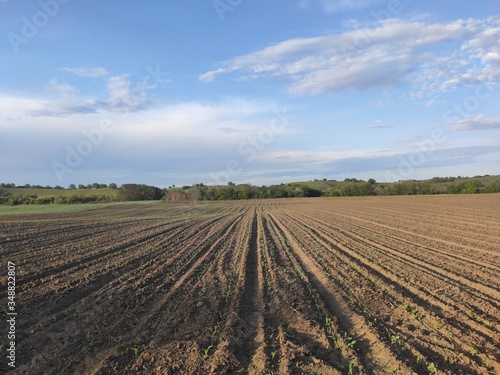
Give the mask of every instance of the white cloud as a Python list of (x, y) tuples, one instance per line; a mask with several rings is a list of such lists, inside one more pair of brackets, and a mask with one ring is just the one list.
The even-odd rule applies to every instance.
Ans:
[(69, 72), (81, 77), (87, 77), (92, 78), (104, 76), (108, 75), (108, 73), (106, 69), (101, 67), (97, 67), (87, 68), (83, 67), (71, 68), (65, 67), (61, 69), (68, 72)]
[(492, 27), (481, 31), (473, 38), (466, 42), (462, 48), (465, 50), (475, 50), (476, 53), (474, 57), (479, 58), (486, 64), (490, 62), (496, 63), (500, 63), (500, 20), (492, 18), (491, 21)]
[(493, 130), (500, 129), (500, 117), (487, 117), (482, 114), (478, 114), (480, 115), (469, 116), (456, 122), (448, 127), (448, 130), (457, 131)]
[(103, 102), (93, 98), (81, 99), (77, 100), (73, 99), (58, 101), (43, 101), (42, 104), (35, 109), (26, 111), (26, 115), (30, 117), (63, 117), (98, 113), (106, 109), (107, 105)]
[(206, 73), (199, 76), (199, 80), (200, 80), (204, 82), (211, 82), (215, 80), (217, 74), (223, 73), (227, 70), (221, 68), (214, 71), (210, 71)]
[(337, 161), (345, 159), (361, 157), (365, 158), (387, 156), (392, 156), (401, 153), (391, 150), (353, 150), (340, 152), (330, 151), (287, 151), (271, 152), (266, 154), (262, 154), (259, 158), (261, 160), (266, 160), (270, 162), (274, 161), (278, 163), (280, 162), (287, 163), (301, 163), (308, 162), (323, 163)]
[(389, 123), (381, 121), (382, 120), (377, 120), (369, 124), (364, 127), (366, 129), (378, 129), (389, 128), (393, 128), (394, 126), (394, 124)]
[(65, 84), (59, 84), (56, 80), (52, 80), (48, 83), (50, 88), (64, 97), (64, 100), (52, 101), (46, 101), (42, 107), (28, 112), (30, 116), (64, 117), (71, 115), (86, 114), (104, 112), (131, 112), (144, 109), (148, 100), (148, 96), (145, 88), (137, 84), (133, 85), (126, 75), (112, 76), (107, 79), (107, 98), (102, 100), (96, 97), (80, 98), (72, 95), (75, 91), (72, 86)]
[(49, 83), (49, 88), (61, 96), (66, 97), (72, 96), (75, 92), (75, 88), (69, 84), (59, 83), (56, 79), (52, 79)]
[(469, 84), (488, 83), (500, 83), (500, 64), (494, 64), (498, 43), (495, 25), (500, 22), (500, 18), (485, 20), (461, 20), (440, 24), (427, 24), (420, 22), (407, 22), (395, 19), (380, 22), (375, 28), (364, 28), (339, 34), (309, 38), (290, 39), (255, 52), (237, 57), (223, 63), (221, 67), (200, 75), (198, 79), (209, 82), (224, 74), (233, 74), (238, 79), (252, 79), (282, 77), (289, 79), (288, 92), (301, 95), (363, 91), (372, 88), (387, 88), (408, 84), (417, 86), (417, 97)]
[(108, 95), (108, 103), (113, 109), (124, 111), (122, 110), (129, 111), (136, 109), (146, 101), (146, 91), (138, 86), (137, 85), (133, 87), (132, 82), (128, 79), (126, 75), (122, 75), (118, 76), (113, 76), (109, 78), (107, 83)]
[(433, 107), (439, 104), (440, 103), (437, 99), (433, 98), (428, 100), (423, 103), (426, 107)]
[(403, 148), (408, 147), (408, 145), (414, 145), (425, 140), (420, 136), (411, 135), (398, 139), (394, 140), (389, 143), (390, 146), (394, 148), (394, 147)]
[[(126, 145), (140, 140), (160, 148), (169, 145), (211, 144), (216, 145), (231, 143), (236, 147), (240, 140), (265, 127), (269, 127), (275, 116), (276, 103), (238, 98), (229, 98), (219, 101), (199, 102), (195, 101), (163, 104), (139, 112), (131, 111), (124, 114), (111, 107), (105, 102), (100, 102), (93, 99), (77, 100), (57, 100), (31, 99), (19, 97), (0, 96), (0, 120), (0, 127), (10, 128), (20, 126), (42, 129), (57, 138), (82, 127), (86, 127), (105, 118), (119, 123), (120, 133)], [(112, 84), (113, 98), (120, 100), (129, 94), (127, 80), (117, 79)], [(66, 124), (67, 131), (56, 128), (54, 124)], [(72, 115), (71, 123), (64, 117)]]
[[(233, 179), (240, 182), (249, 181), (255, 183), (262, 180), (265, 174), (274, 175), (277, 181), (286, 181), (281, 173), (289, 171), (303, 176), (312, 173), (330, 173), (337, 169), (343, 174), (394, 167), (399, 161), (399, 156), (407, 155), (413, 150), (419, 150), (418, 144), (421, 139), (414, 138), (396, 147), (371, 146), (345, 150), (332, 151), (304, 150), (302, 144), (292, 147), (289, 141), (293, 135), (289, 128), (264, 147), (250, 163), (239, 151), (239, 145), (272, 123), (277, 103), (237, 98), (230, 98), (220, 101), (167, 103), (139, 112), (131, 112), (124, 115), (111, 110), (105, 102), (98, 113), (81, 111), (73, 113), (70, 122), (62, 116), (52, 117), (28, 117), (25, 113), (65, 107), (58, 101), (39, 100), (14, 97), (0, 97), (0, 118), (14, 118), (16, 121), (0, 121), (0, 130), (10, 142), (0, 149), (0, 168), (10, 171), (32, 168), (48, 176), (54, 175), (50, 166), (53, 161), (64, 162), (67, 146), (75, 148), (85, 137), (82, 130), (97, 129), (102, 120), (111, 121), (116, 127), (103, 140), (74, 172), (65, 176), (65, 183), (74, 182), (79, 175), (84, 173), (83, 181), (94, 175), (109, 176), (111, 170), (117, 173), (126, 173), (129, 179), (148, 178), (147, 173), (169, 173), (168, 181), (175, 174), (186, 173), (186, 183), (211, 181), (211, 172), (223, 171), (228, 161), (236, 160), (244, 171)], [(458, 162), (498, 148), (498, 139), (469, 139), (453, 140), (437, 145), (436, 150), (426, 164), (431, 166), (435, 163)], [(26, 157), (12, 157), (19, 142), (23, 143), (29, 151)], [(469, 122), (494, 123), (491, 118), (471, 118)], [(374, 127), (386, 125), (379, 121), (374, 121)], [(452, 156), (456, 157), (456, 161), (445, 159)]]
[[(10, 119), (10, 121), (15, 120), (20, 120), (26, 117), (26, 112), (41, 109), (47, 103), (41, 100), (29, 98), (20, 97), (4, 96), (0, 95), (0, 119)], [(10, 126), (5, 122), (0, 121), (0, 127), (3, 125)]]
[[(123, 127), (123, 132), (131, 139), (142, 140), (149, 142), (155, 142), (159, 139), (163, 139), (161, 147), (165, 147), (165, 143), (177, 145), (181, 143), (188, 144), (230, 144), (237, 145), (240, 140), (245, 138), (249, 132), (254, 132), (263, 127), (268, 126), (273, 117), (274, 103), (247, 100), (238, 98), (231, 98), (218, 102), (183, 102), (165, 105), (143, 112), (130, 115), (128, 121)], [(230, 131), (235, 128), (239, 131)]]
[[(87, 137), (82, 132), (100, 128), (99, 124), (105, 120), (115, 125), (111, 133), (106, 133), (102, 143), (92, 149), (92, 154), (66, 178), (71, 179), (78, 173), (88, 170), (100, 171), (104, 169), (118, 171), (123, 169), (132, 170), (128, 175), (134, 178), (139, 174), (149, 170), (173, 173), (179, 171), (188, 174), (201, 173), (203, 181), (208, 181), (210, 172), (224, 168), (228, 161), (234, 159), (239, 161), (244, 158), (238, 153), (238, 145), (264, 127), (269, 127), (275, 115), (276, 102), (255, 101), (238, 98), (228, 98), (221, 101), (168, 103), (138, 112), (119, 113), (108, 108), (106, 104), (97, 112), (75, 112), (71, 114), (71, 121), (61, 115), (49, 117), (42, 112), (68, 109), (59, 101), (52, 101), (0, 96), (0, 119), (14, 118), (16, 121), (0, 121), (0, 131), (9, 142), (0, 148), (0, 170), (4, 163), (13, 172), (13, 160), (22, 164), (25, 172), (30, 168), (41, 170), (47, 175), (55, 178), (50, 164), (54, 161), (64, 163), (68, 147), (74, 148)], [(14, 151), (20, 141), (29, 152), (20, 157)], [(229, 129), (238, 129), (242, 132), (226, 131)]]
[(493, 151), (498, 149), (498, 143), (493, 140), (477, 139), (470, 139), (463, 141), (459, 140), (436, 144), (429, 155), (424, 155), (418, 146), (418, 142), (411, 142), (400, 148), (362, 148), (343, 151), (291, 150), (264, 152), (257, 156), (257, 161), (262, 164), (282, 169), (291, 166), (299, 168), (305, 168), (304, 171), (313, 171), (330, 170), (339, 168), (344, 172), (386, 170), (399, 166), (402, 159), (407, 160), (413, 154), (420, 153), (425, 159), (414, 168), (429, 168), (435, 166), (451, 164), (462, 164), (470, 161), (478, 155)]

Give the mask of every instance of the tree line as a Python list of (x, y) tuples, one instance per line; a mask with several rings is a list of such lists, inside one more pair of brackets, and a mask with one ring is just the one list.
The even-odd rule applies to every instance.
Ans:
[(116, 183), (105, 184), (103, 183), (96, 183), (84, 185), (85, 184), (79, 184), (78, 186), (74, 184), (70, 184), (67, 189), (61, 186), (57, 185), (53, 187), (49, 185), (44, 186), (40, 185), (34, 185), (28, 184), (17, 186), (13, 183), (0, 183), (0, 188), (10, 188), (43, 189), (68, 190), (85, 189), (95, 189), (106, 188), (117, 189), (118, 187)]
[[(235, 184), (230, 182), (225, 186), (210, 186), (200, 183), (190, 186), (177, 187), (173, 185), (163, 189), (153, 186), (141, 184), (123, 184), (118, 188), (116, 184), (93, 184), (76, 186), (72, 184), (67, 189), (60, 187), (42, 187), (55, 194), (14, 193), (1, 188), (15, 188), (15, 184), (7, 183), (0, 183), (0, 204), (16, 205), (21, 204), (67, 204), (90, 203), (104, 203), (118, 201), (129, 201), (162, 200), (166, 201), (231, 200), (307, 197), (322, 197), (369, 196), (455, 194), (500, 193), (500, 178), (494, 181), (484, 182), (479, 179), (464, 179), (460, 177), (437, 177), (425, 181), (410, 180), (391, 183), (377, 183), (373, 178), (366, 181), (353, 178), (346, 178), (343, 182), (323, 179), (322, 183), (317, 180), (306, 183), (291, 183), (266, 186), (256, 186), (248, 184)], [(95, 189), (96, 194), (83, 194), (82, 190)], [(114, 193), (102, 193), (101, 188), (110, 188)], [(27, 185), (18, 188), (41, 188), (37, 185)], [(65, 190), (64, 194), (56, 194), (57, 190)], [(75, 190), (74, 194), (68, 190)]]
[(484, 184), (481, 180), (452, 183), (439, 183), (427, 181), (403, 181), (392, 183), (378, 183), (373, 179), (366, 181), (354, 179), (347, 179), (342, 183), (332, 183), (333, 186), (325, 186), (321, 188), (315, 188), (302, 183), (294, 183), (265, 186), (254, 186), (246, 184), (241, 185), (215, 186), (206, 186), (202, 184), (197, 184), (193, 186), (184, 186), (180, 188), (172, 187), (166, 189), (164, 199), (177, 201), (182, 200), (229, 200), (252, 199), (310, 197), (380, 196), (403, 195), (464, 194), (495, 193), (500, 193), (500, 180)]

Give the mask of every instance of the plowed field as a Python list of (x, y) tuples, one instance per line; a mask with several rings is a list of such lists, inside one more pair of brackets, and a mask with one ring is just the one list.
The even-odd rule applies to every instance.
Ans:
[[(6, 357), (7, 331), (4, 315), (0, 340), (3, 346), (0, 371), (15, 374), (323, 374), (500, 374), (500, 195), (436, 196), (294, 199), (203, 203), (163, 203), (144, 205), (114, 205), (101, 209), (69, 214), (8, 215), (0, 217), (1, 279), (6, 280), (8, 260), (16, 264), (16, 369), (8, 370)], [(7, 311), (7, 285), (2, 281), (1, 309)]]

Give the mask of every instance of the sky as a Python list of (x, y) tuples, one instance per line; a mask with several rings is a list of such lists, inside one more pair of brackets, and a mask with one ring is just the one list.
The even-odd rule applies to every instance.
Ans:
[(0, 182), (64, 186), (94, 183), (141, 183), (162, 187), (173, 185), (244, 183), (263, 185), (318, 179), (373, 178), (380, 182), (431, 178), (435, 176), (469, 176), (500, 173), (500, 3), (496, 0), (465, 1), (449, 0), (212, 0), (194, 1), (0, 0)]

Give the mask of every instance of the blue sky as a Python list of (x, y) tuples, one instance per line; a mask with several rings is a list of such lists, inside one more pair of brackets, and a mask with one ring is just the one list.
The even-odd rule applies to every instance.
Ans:
[(379, 181), (429, 178), (434, 176), (500, 174), (500, 5), (497, 0), (470, 1), (360, 0), (300, 0), (108, 1), (55, 0), (27, 1), (0, 0), (0, 182), (63, 185), (98, 182), (143, 183), (159, 186), (227, 183), (267, 184), (314, 179), (374, 178)]

